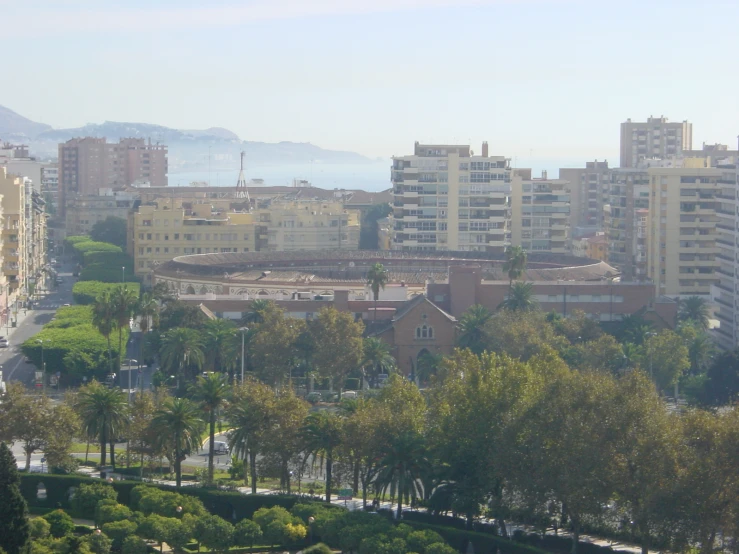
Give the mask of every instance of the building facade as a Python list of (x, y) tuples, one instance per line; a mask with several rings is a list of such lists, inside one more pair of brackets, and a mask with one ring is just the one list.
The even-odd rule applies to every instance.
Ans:
[(510, 217), (509, 200), (511, 181), (510, 159), (500, 156), (489, 156), (487, 143), (483, 143), (481, 155), (475, 156), (469, 145), (422, 145), (416, 142), (413, 155), (393, 158), (391, 173), (394, 194), (393, 209), (394, 230), (393, 249), (408, 251), (470, 251), (503, 252), (510, 243)]
[(65, 230), (67, 236), (84, 235), (89, 235), (95, 223), (102, 221), (109, 217), (116, 217), (128, 220), (129, 212), (133, 207), (136, 200), (136, 195), (129, 192), (107, 190), (103, 189), (104, 194), (93, 196), (80, 196), (68, 201), (65, 212)]
[(601, 229), (603, 222), (603, 206), (609, 178), (609, 172), (608, 161), (596, 161), (586, 163), (584, 168), (560, 168), (559, 173), (559, 178), (568, 181), (570, 185), (570, 194), (571, 214), (570, 218), (571, 232), (573, 239), (591, 233)]
[(674, 297), (701, 296), (709, 299), (711, 286), (717, 282), (718, 255), (717, 232), (719, 197), (719, 181), (723, 175), (722, 171), (714, 168), (693, 168), (687, 158), (681, 168), (667, 168), (655, 167), (649, 168), (650, 190), (648, 255), (647, 274), (655, 284), (658, 295)]
[(630, 119), (621, 124), (620, 149), (620, 168), (637, 167), (640, 161), (645, 159), (656, 158), (662, 159), (682, 156), (684, 151), (692, 150), (692, 124), (686, 121), (673, 123), (663, 116), (658, 118), (650, 116), (646, 122), (634, 122)]
[(528, 252), (538, 251), (565, 254), (570, 248), (569, 226), (570, 214), (570, 203), (569, 182), (559, 179), (547, 179), (545, 171), (541, 179), (531, 179), (529, 170), (514, 170), (511, 185), (511, 245), (523, 247)]
[(5, 304), (5, 319), (6, 323), (17, 309), (18, 304), (26, 293), (27, 277), (27, 234), (26, 211), (26, 186), (23, 178), (8, 173), (6, 168), (0, 166), (0, 194), (2, 198), (3, 225), (2, 242), (2, 249), (3, 257), (2, 261), (3, 277), (5, 284), (4, 290)]

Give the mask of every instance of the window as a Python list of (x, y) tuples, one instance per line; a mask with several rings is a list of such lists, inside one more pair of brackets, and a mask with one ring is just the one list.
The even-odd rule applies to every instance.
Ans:
[(146, 238), (147, 240), (151, 240), (152, 239), (152, 235), (150, 233), (148, 234), (147, 234)]
[(425, 324), (424, 324), (416, 328), (416, 339), (433, 339), (433, 328)]
[(174, 240), (179, 240), (180, 236), (178, 233), (175, 233), (174, 236)]

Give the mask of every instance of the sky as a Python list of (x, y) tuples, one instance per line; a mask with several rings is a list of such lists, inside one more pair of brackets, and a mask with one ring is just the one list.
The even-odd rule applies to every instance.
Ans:
[(414, 142), (478, 144), (487, 139), (491, 155), (577, 160), (609, 159), (617, 162), (620, 121), (645, 119), (651, 115), (693, 122), (695, 144), (721, 142), (735, 147), (739, 130), (739, 73), (737, 69), (739, 1), (638, 0), (210, 0), (206, 2), (163, 0), (22, 0), (0, 0), (1, 104), (29, 118), (60, 128), (112, 120), (154, 123), (182, 129), (225, 127), (247, 140), (310, 142), (325, 148), (356, 151), (375, 158), (411, 154)]

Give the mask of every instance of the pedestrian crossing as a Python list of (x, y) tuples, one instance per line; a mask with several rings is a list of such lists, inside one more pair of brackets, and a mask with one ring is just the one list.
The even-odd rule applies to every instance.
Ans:
[(36, 304), (34, 307), (35, 310), (55, 310), (63, 306), (63, 303), (39, 303), (41, 304)]

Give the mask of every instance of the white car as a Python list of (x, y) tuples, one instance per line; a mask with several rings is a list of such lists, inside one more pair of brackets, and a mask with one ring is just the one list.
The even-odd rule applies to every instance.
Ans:
[(0, 337), (0, 348), (7, 348), (9, 347), (9, 343), (8, 339), (4, 337)]

